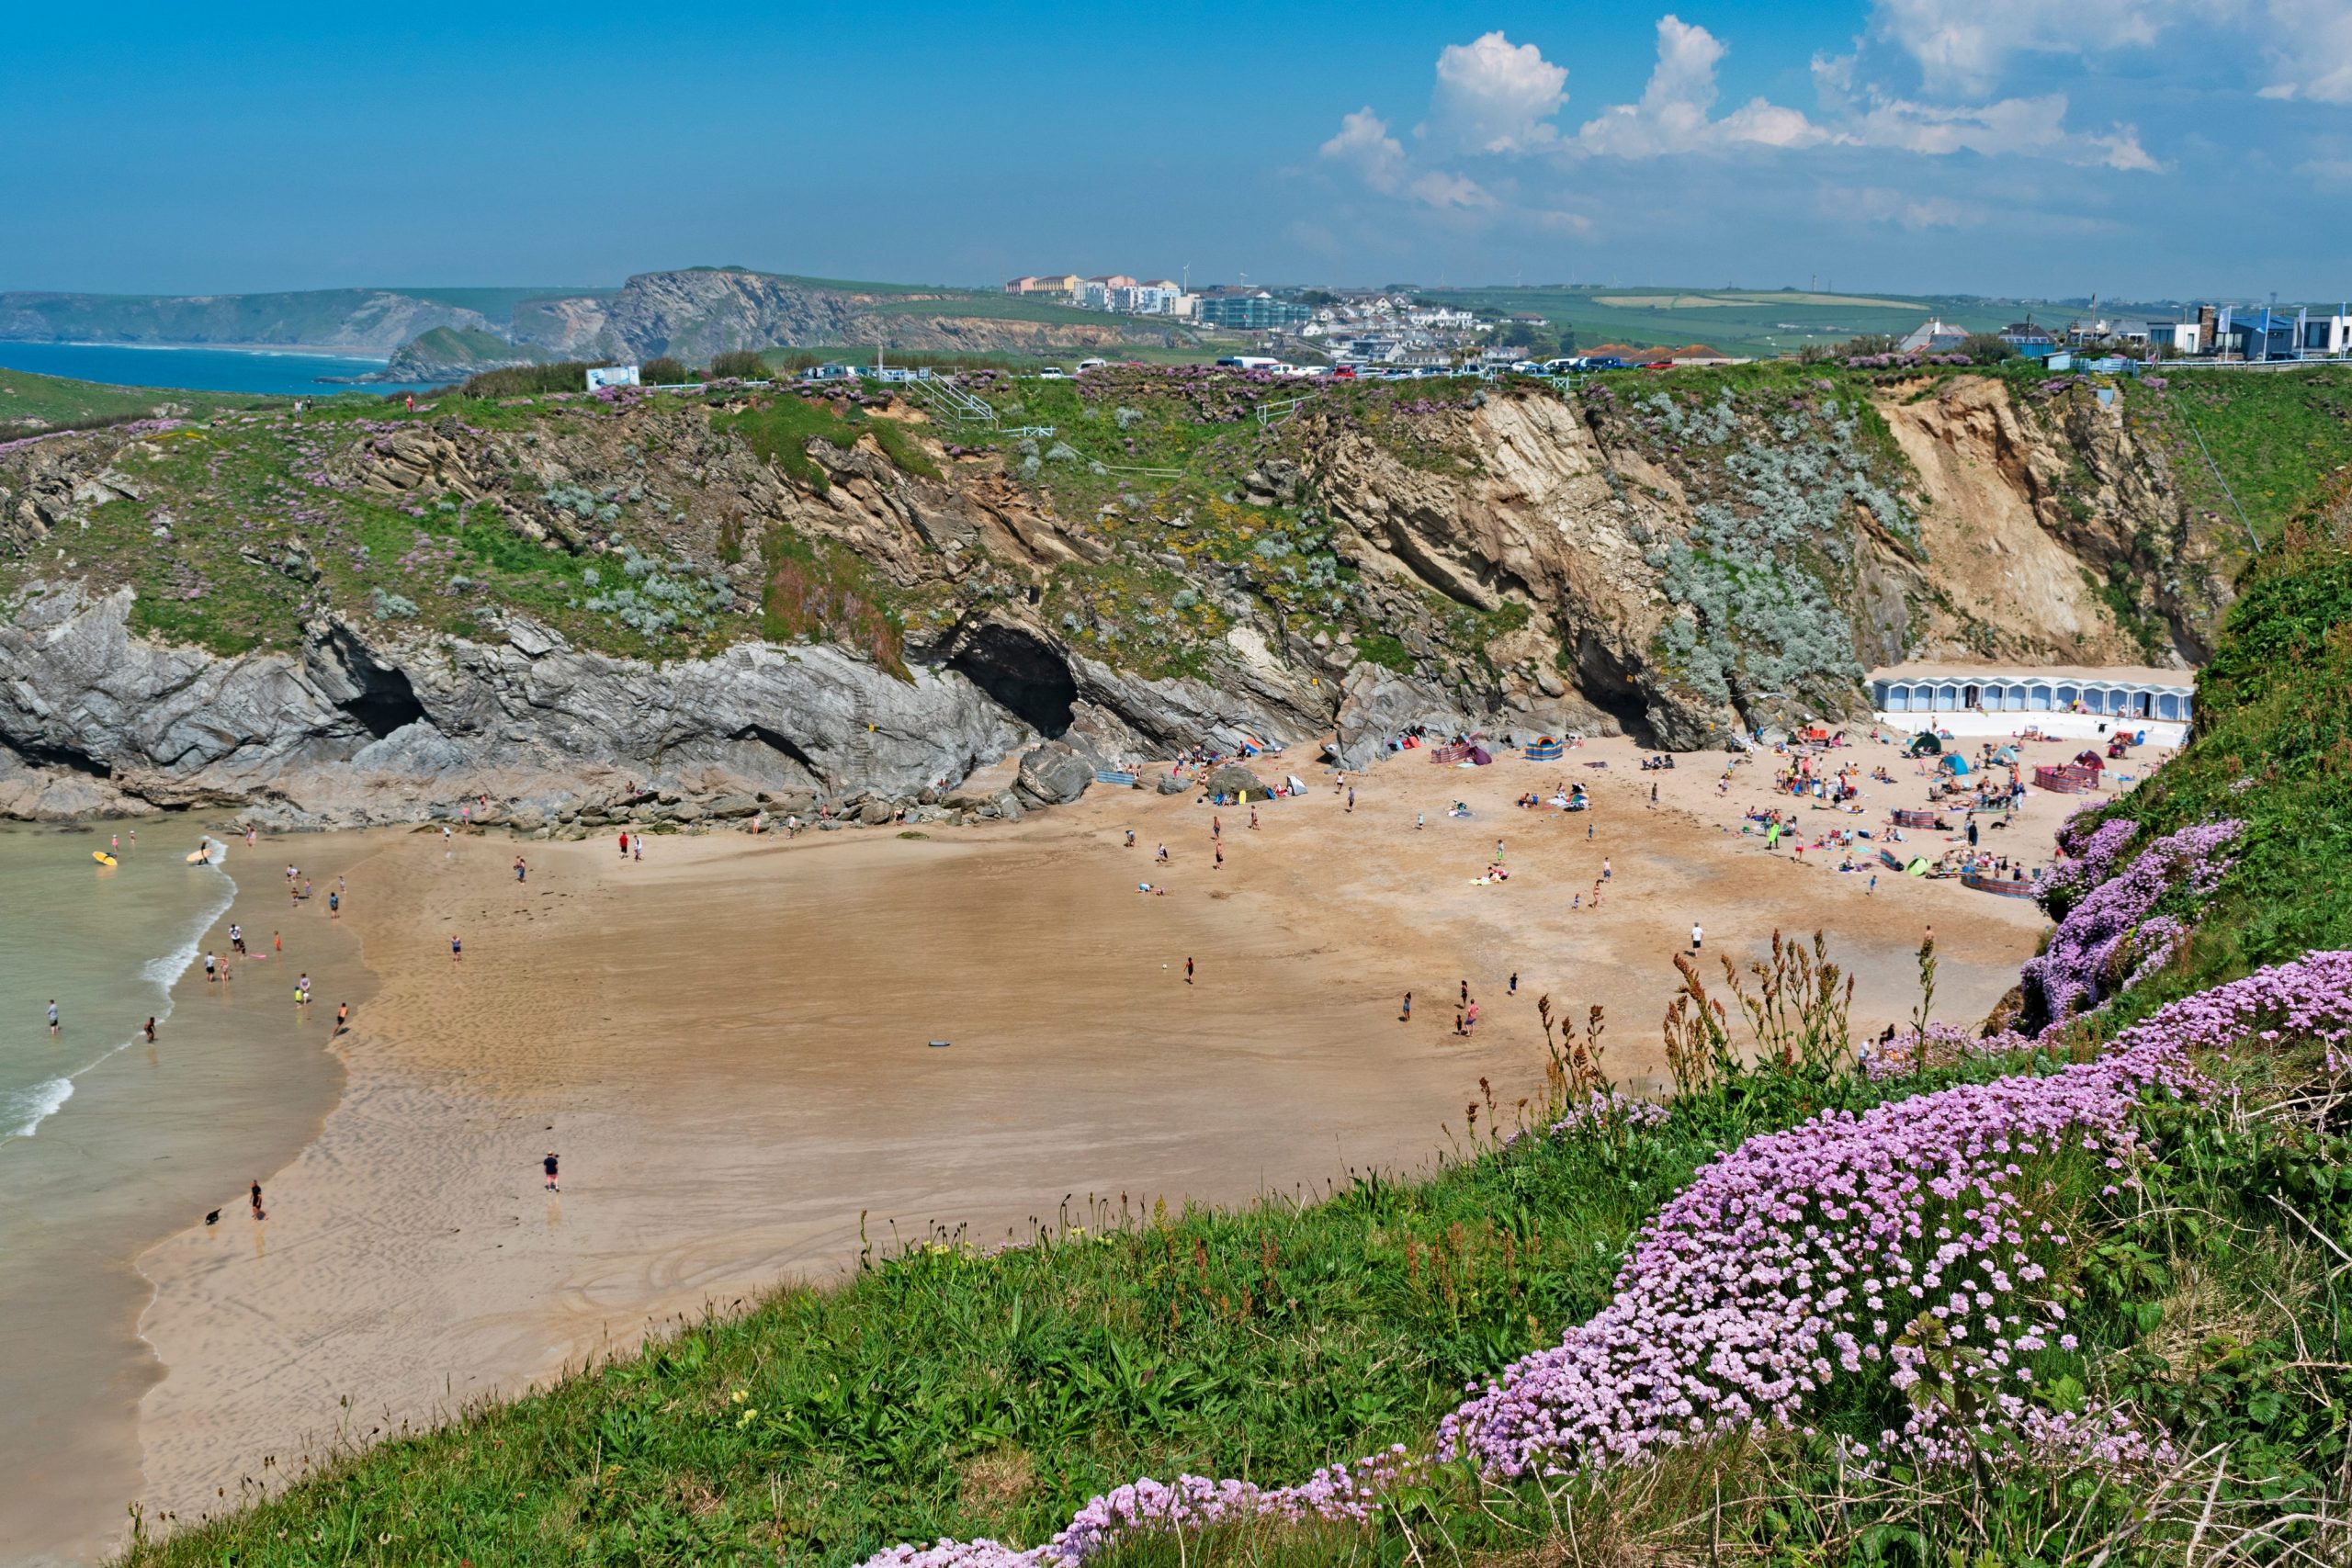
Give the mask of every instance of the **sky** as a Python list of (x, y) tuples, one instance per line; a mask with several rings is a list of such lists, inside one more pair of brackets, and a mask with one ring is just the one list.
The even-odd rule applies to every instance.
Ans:
[(1023, 272), (1125, 272), (1207, 282), (1647, 283), (2038, 297), (2316, 299), (2352, 291), (2352, 0), (1783, 0), (1772, 5), (1304, 5), (1216, 8), (899, 4), (887, 7), (698, 5), (189, 6), (12, 7), (0, 53), (0, 288), (209, 293), (364, 285), (593, 285), (662, 267), (717, 264), (849, 279), (993, 284)]

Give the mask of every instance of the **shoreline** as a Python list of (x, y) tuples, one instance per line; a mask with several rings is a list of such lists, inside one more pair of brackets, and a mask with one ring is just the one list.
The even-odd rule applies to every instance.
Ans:
[[(838, 1278), (867, 1238), (911, 1242), (940, 1224), (984, 1239), (1087, 1196), (1238, 1203), (1365, 1168), (1426, 1169), (1485, 1078), (1504, 1106), (1541, 1089), (1536, 994), (1609, 1004), (1612, 1075), (1651, 1088), (1663, 1071), (1646, 1032), (1696, 908), (1709, 920), (1710, 952), (1760, 952), (1759, 901), (1787, 928), (1830, 927), (1834, 956), (1858, 975), (1857, 1036), (1910, 1007), (1910, 919), (1939, 925), (1945, 1016), (1982, 1016), (2008, 987), (2044, 922), (2030, 905), (1897, 880), (1866, 903), (1863, 880), (1791, 864), (1712, 818), (1744, 803), (1759, 777), (1713, 804), (1714, 769), (1637, 774), (1623, 740), (1592, 743), (1560, 763), (1440, 771), (1412, 752), (1351, 776), (1365, 798), (1348, 814), (1322, 767), (1307, 797), (1265, 805), (1263, 832), (1191, 797), (1096, 790), (1068, 808), (947, 834), (659, 835), (642, 863), (619, 863), (609, 835), (580, 843), (379, 833), (355, 919), (379, 987), (343, 1048), (346, 1082), (318, 1134), (272, 1181), (274, 1247), (250, 1262), (193, 1226), (141, 1255), (156, 1290), (141, 1326), (171, 1371), (139, 1405), (149, 1519), (192, 1518), (346, 1440), (368, 1441), (516, 1393), (707, 1310), (734, 1310), (790, 1281)], [(1513, 810), (1506, 797), (1605, 759), (1592, 817)], [(1453, 976), (1474, 976), (1489, 1021), (1467, 1042), (1447, 1030)], [(1605, 851), (1616, 863), (1606, 915), (1577, 907)], [(565, 1193), (540, 1193), (536, 1157), (551, 1142), (564, 1152)], [(1474, 875), (1503, 836), (1520, 878), (1482, 886)], [(1408, 1027), (1395, 1018), (1404, 983), (1426, 999)], [(1210, 861), (1209, 818), (1222, 818), (1229, 863)], [(1453, 797), (1476, 802), (1471, 823), (1442, 818)], [(466, 968), (448, 962), (450, 930), (465, 933)], [(505, 874), (519, 852), (533, 870), (521, 888)], [(1185, 987), (1182, 960), (1199, 955), (1203, 984)], [(1167, 876), (1165, 899), (1134, 891)]]
[(259, 356), (327, 358), (367, 361), (389, 366), (391, 355), (371, 350), (313, 344), (282, 344), (233, 343), (142, 343), (97, 340), (0, 339), (0, 343), (41, 347), (116, 349), (168, 353), (184, 351), (247, 354)]
[[(234, 890), (191, 911), (207, 918), (138, 966), (151, 976), (189, 953), (158, 1012), (158, 1044), (131, 1040), (81, 1069), (72, 1099), (11, 1153), (17, 1225), (0, 1287), (14, 1340), (46, 1355), (11, 1366), (11, 1403), (22, 1418), (0, 1437), (6, 1469), (25, 1483), (0, 1506), (0, 1560), (89, 1562), (119, 1540), (123, 1504), (143, 1482), (135, 1418), (140, 1399), (167, 1371), (141, 1330), (154, 1292), (136, 1259), (212, 1207), (232, 1201), (248, 1176), (279, 1167), (315, 1139), (340, 1097), (342, 1066), (316, 1048), (304, 1025), (271, 1005), (279, 970), (334, 974), (341, 933), (312, 932), (299, 917), (266, 910), (269, 843), (249, 852), (236, 842), (221, 872)], [(241, 919), (255, 951), (266, 951), (271, 928), (288, 932), (287, 960), (235, 963), (229, 980), (206, 983), (200, 960), (207, 948), (226, 953), (225, 925)], [(306, 842), (300, 860), (329, 868), (352, 850), (349, 839)], [(160, 834), (139, 855), (179, 859)]]

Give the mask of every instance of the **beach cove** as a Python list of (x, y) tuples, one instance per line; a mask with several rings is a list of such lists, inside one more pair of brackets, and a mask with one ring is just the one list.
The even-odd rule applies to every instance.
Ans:
[[(191, 1518), (299, 1472), (305, 1459), (435, 1419), (795, 1279), (823, 1279), (941, 1225), (998, 1242), (1097, 1197), (1131, 1207), (1317, 1192), (1358, 1169), (1420, 1170), (1463, 1137), (1485, 1078), (1505, 1115), (1543, 1081), (1536, 995), (1571, 1020), (1605, 1006), (1609, 1069), (1639, 1088), (1662, 1077), (1655, 1031), (1693, 919), (1743, 961), (1770, 946), (1769, 909), (1787, 931), (1829, 931), (1832, 954), (1857, 972), (1856, 1035), (1906, 1016), (1917, 999), (1913, 949), (1932, 921), (1941, 954), (1938, 1017), (1978, 1018), (2006, 991), (2042, 926), (2031, 904), (1897, 878), (1879, 886), (1765, 852), (1724, 819), (1754, 784), (1720, 797), (1706, 758), (1658, 776), (1636, 772), (1631, 744), (1604, 740), (1554, 763), (1442, 770), (1411, 752), (1357, 776), (1354, 812), (1319, 768), (1310, 795), (1248, 811), (1114, 790), (1020, 823), (956, 831), (653, 838), (642, 862), (622, 862), (611, 837), (571, 844), (379, 830), (355, 865), (353, 916), (379, 987), (340, 1045), (349, 1081), (314, 1141), (268, 1182), (267, 1246), (239, 1226), (189, 1226), (141, 1257), (154, 1296), (140, 1325), (164, 1371), (138, 1407), (146, 1517)], [(1518, 811), (1512, 795), (1577, 772), (1593, 788), (1592, 814)], [(1466, 978), (1485, 1014), (1473, 1039), (1453, 1036), (1452, 1002)], [(2069, 803), (2038, 800), (2018, 832), (2042, 840)], [(560, 1151), (564, 1190), (544, 1191), (539, 1158)], [(1605, 910), (1584, 908), (1604, 856), (1611, 864)], [(1500, 837), (1512, 880), (1479, 882)]]

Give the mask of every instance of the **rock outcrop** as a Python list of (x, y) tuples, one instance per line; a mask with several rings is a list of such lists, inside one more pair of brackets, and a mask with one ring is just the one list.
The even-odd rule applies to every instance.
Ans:
[[(1860, 711), (1864, 662), (1972, 655), (2091, 663), (2194, 659), (2226, 597), (2220, 547), (2187, 515), (2160, 455), (2090, 396), (2024, 400), (1998, 380), (1963, 378), (1917, 389), (1826, 381), (1679, 402), (1631, 380), (1568, 400), (1538, 389), (1459, 389), (1408, 404), (1316, 398), (1279, 423), (1252, 419), (1238, 383), (1136, 372), (1097, 389), (1084, 461), (1040, 475), (1021, 451), (952, 446), (918, 410), (833, 395), (793, 410), (797, 452), (754, 446), (744, 433), (777, 394), (645, 395), (375, 421), (224, 416), (209, 427), (65, 434), (0, 452), (0, 811), (36, 815), (231, 805), (289, 823), (405, 819), (482, 794), (548, 821), (651, 790), (704, 811), (716, 800), (931, 807), (980, 766), (1028, 747), (1018, 784), (984, 803), (999, 817), (1076, 798), (1100, 766), (1169, 758), (1197, 744), (1313, 746), (1360, 767), (1400, 731), (1625, 732), (1672, 749), (1718, 746), (1748, 728)], [(1234, 433), (1179, 494), (1102, 472), (1084, 510), (1066, 499), (1152, 394)], [(283, 618), (180, 639), (138, 627), (194, 626), (223, 592)], [(259, 475), (252, 501), (224, 502), (222, 475)]]

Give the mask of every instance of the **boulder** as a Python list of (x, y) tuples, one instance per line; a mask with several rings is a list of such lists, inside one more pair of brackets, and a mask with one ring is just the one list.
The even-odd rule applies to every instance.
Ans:
[(1019, 769), (1019, 784), (1041, 805), (1063, 805), (1077, 801), (1095, 780), (1092, 763), (1059, 741), (1047, 741), (1023, 755)]
[(1190, 787), (1190, 781), (1171, 772), (1163, 772), (1157, 774), (1156, 791), (1161, 795), (1183, 795)]
[(894, 808), (890, 802), (881, 799), (867, 799), (858, 810), (858, 819), (865, 826), (880, 826), (888, 824), (894, 818)]
[(1255, 796), (1270, 795), (1268, 788), (1250, 768), (1238, 762), (1227, 761), (1211, 771), (1201, 782), (1211, 794), (1235, 795), (1246, 790)]

